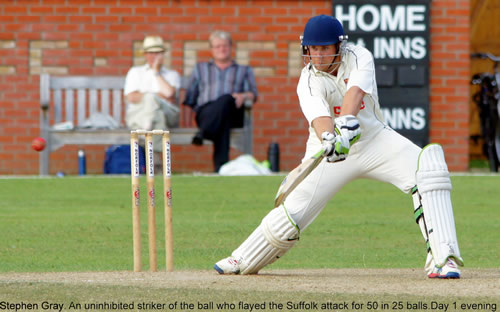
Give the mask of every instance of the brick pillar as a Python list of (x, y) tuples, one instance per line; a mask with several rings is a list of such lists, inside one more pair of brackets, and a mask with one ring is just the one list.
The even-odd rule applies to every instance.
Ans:
[(464, 171), (468, 169), (469, 153), (469, 93), (470, 61), (469, 57), (470, 43), (469, 33), (470, 27), (469, 17), (470, 11), (470, 0), (457, 0), (452, 2), (444, 0), (436, 0), (431, 2), (431, 57), (430, 84), (431, 90), (430, 137), (432, 142), (436, 142), (442, 144), (445, 152), (448, 165), (450, 171)]

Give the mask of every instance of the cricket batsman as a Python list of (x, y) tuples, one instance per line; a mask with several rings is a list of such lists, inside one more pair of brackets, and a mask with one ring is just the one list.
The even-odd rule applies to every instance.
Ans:
[(404, 192), (412, 194), (415, 219), (423, 235), (427, 249), (427, 257), (424, 268), (429, 278), (460, 278), (459, 266), (463, 266), (458, 244), (450, 194), (452, 187), (442, 147), (435, 143), (421, 148), (393, 130), (385, 123), (379, 104), (373, 55), (367, 49), (346, 42), (347, 37), (340, 22), (332, 16), (320, 15), (311, 18), (305, 26), (302, 41), (303, 56), (306, 64), (301, 73), (297, 89), (301, 109), (310, 126), (304, 160), (321, 150), (325, 150), (326, 157), (289, 195), (282, 204), (270, 211), (250, 236), (228, 257), (217, 262), (214, 267), (220, 274), (255, 274), (265, 266), (272, 263), (285, 254), (297, 241), (301, 232), (311, 224), (327, 204), (344, 185), (358, 178), (368, 178), (392, 184)]

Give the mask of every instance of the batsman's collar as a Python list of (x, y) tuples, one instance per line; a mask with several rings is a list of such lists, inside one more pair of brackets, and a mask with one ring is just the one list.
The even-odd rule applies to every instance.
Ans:
[(312, 70), (315, 75), (318, 76), (332, 76), (332, 75), (326, 72), (316, 69), (316, 68), (313, 64), (309, 63), (308, 66), (309, 70)]

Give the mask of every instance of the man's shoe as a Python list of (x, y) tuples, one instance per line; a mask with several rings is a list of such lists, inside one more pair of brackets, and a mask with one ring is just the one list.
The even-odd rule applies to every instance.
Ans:
[(239, 263), (233, 256), (226, 258), (221, 260), (214, 265), (214, 268), (218, 273), (223, 274), (239, 274), (240, 272), (240, 267)]
[(460, 271), (456, 263), (452, 258), (448, 258), (448, 259), (445, 265), (441, 268), (435, 267), (432, 271), (428, 276), (430, 278), (453, 279), (459, 279), (460, 277)]
[(198, 131), (192, 139), (192, 144), (198, 146), (204, 145), (203, 144), (203, 137), (200, 131)]

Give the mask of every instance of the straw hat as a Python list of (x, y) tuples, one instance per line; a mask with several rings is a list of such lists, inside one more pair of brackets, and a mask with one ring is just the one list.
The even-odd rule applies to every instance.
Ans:
[(157, 36), (146, 36), (143, 42), (143, 48), (144, 52), (164, 52), (165, 50), (164, 43), (161, 37)]

